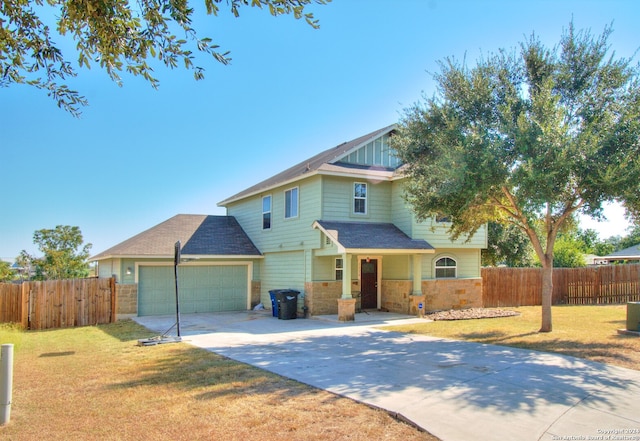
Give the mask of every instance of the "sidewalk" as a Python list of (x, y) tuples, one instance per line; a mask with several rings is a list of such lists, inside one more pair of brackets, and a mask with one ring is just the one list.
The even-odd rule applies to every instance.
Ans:
[[(278, 320), (264, 313), (245, 312), (241, 313), (184, 315), (181, 319), (184, 341), (228, 357), (400, 415), (445, 441), (504, 440), (603, 439), (640, 440), (640, 372), (565, 356), (518, 349), (389, 332), (376, 328), (381, 325), (404, 322), (403, 317), (377, 313), (368, 317), (358, 314), (354, 323), (340, 324), (327, 317), (322, 320)], [(152, 330), (164, 331), (175, 322), (172, 317), (142, 317), (135, 319)]]

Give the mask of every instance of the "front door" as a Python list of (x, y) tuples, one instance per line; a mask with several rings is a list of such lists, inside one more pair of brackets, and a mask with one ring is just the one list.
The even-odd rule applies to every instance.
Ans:
[(364, 258), (361, 262), (361, 309), (375, 309), (378, 307), (377, 296), (377, 283), (378, 279), (377, 270), (377, 259), (371, 259), (365, 260)]

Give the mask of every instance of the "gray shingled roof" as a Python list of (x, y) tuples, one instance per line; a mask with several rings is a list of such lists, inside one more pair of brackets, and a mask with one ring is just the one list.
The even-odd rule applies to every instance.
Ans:
[(92, 257), (91, 260), (99, 260), (116, 257), (173, 257), (175, 243), (179, 240), (182, 245), (182, 255), (217, 256), (261, 256), (260, 252), (242, 229), (235, 218), (230, 216), (193, 215), (179, 214), (127, 240)]
[(622, 250), (615, 252), (603, 257), (607, 259), (612, 260), (621, 259), (619, 260), (627, 259), (632, 260), (636, 259), (640, 259), (640, 244), (635, 245)]
[(341, 221), (329, 221), (319, 220), (315, 222), (325, 231), (330, 231), (335, 230), (338, 234), (337, 242), (346, 249), (374, 249), (397, 250), (433, 250), (434, 248), (427, 241), (420, 239), (413, 239), (408, 236), (392, 223), (359, 222)]
[[(337, 161), (353, 149), (361, 146), (391, 131), (395, 128), (395, 124), (393, 124), (332, 148), (328, 149), (277, 174), (230, 197), (218, 203), (219, 206), (224, 206), (228, 203), (259, 192), (267, 190), (283, 183), (295, 180), (307, 174), (318, 171), (323, 165), (331, 163), (336, 167), (348, 169), (355, 167), (352, 165), (342, 164)], [(372, 167), (359, 167), (362, 169), (366, 168), (373, 169), (380, 169), (380, 167), (370, 166)]]

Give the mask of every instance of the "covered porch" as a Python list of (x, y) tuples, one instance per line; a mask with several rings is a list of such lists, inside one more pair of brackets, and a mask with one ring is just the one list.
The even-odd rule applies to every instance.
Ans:
[(316, 252), (316, 257), (331, 256), (336, 258), (336, 280), (310, 282), (305, 285), (305, 303), (311, 315), (337, 314), (340, 321), (353, 321), (356, 312), (372, 310), (413, 315), (419, 312), (418, 307), (424, 300), (422, 285), (422, 255), (435, 253), (434, 248), (424, 240), (412, 239), (393, 224), (387, 223), (316, 221), (312, 227), (320, 230), (326, 238), (326, 247)]

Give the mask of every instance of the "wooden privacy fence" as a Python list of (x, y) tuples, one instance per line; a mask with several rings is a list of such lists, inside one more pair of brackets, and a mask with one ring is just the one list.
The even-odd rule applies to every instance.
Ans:
[[(607, 304), (620, 304), (632, 301), (640, 301), (640, 264), (628, 264), (579, 268), (553, 268), (553, 285), (552, 304), (588, 305)], [(483, 268), (481, 273), (483, 281), (483, 303), (485, 307), (492, 307), (541, 305), (542, 277), (542, 268)]]
[(19, 323), (27, 329), (45, 329), (92, 325), (110, 323), (116, 321), (116, 284), (114, 278), (93, 278), (89, 279), (80, 279), (37, 281), (24, 282), (20, 284), (0, 283), (0, 322), (10, 322)]

